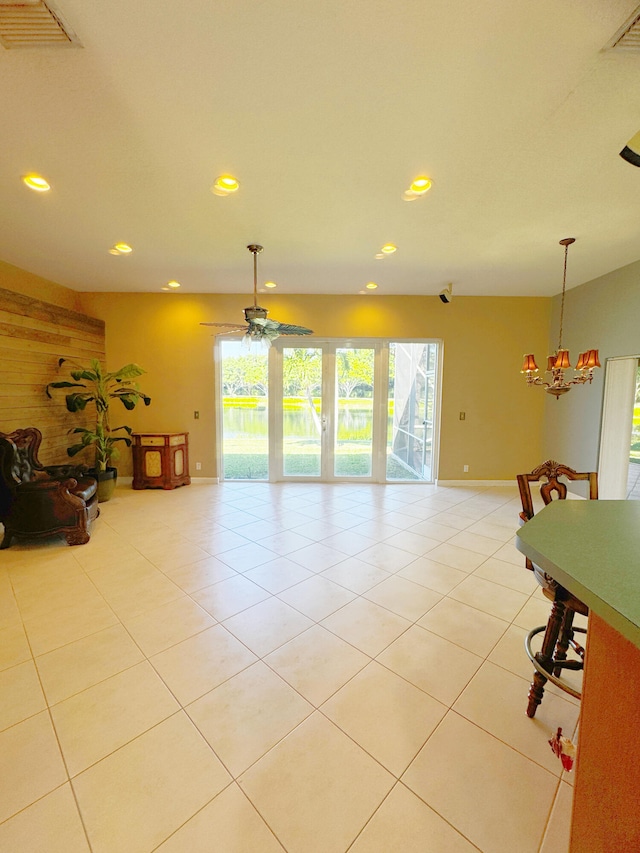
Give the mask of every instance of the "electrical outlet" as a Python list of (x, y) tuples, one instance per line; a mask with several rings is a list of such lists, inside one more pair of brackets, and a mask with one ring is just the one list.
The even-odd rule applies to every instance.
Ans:
[(469, 465), (466, 465), (466, 463), (463, 467), (463, 471), (464, 473), (468, 473), (469, 471)]
[(201, 470), (201, 466), (202, 467), (200, 462), (196, 462), (195, 464), (196, 470)]
[(466, 413), (463, 411), (462, 410), (459, 414), (459, 420), (464, 421), (466, 418)]
[(200, 415), (199, 411), (195, 410), (194, 413), (194, 419), (199, 419)]

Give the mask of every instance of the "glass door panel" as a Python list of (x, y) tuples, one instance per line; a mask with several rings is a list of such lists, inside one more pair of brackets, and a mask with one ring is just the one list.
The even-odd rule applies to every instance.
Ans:
[(434, 422), (437, 358), (437, 343), (426, 343), (391, 342), (389, 348), (389, 410), (387, 444), (387, 480), (432, 480), (432, 450), (434, 434)]
[(636, 382), (632, 428), (630, 451), (627, 491), (627, 499), (636, 500), (640, 500), (640, 363), (639, 363), (636, 376)]
[(282, 453), (283, 475), (287, 477), (294, 476), (320, 478), (322, 471), (322, 442), (323, 438), (322, 405), (322, 347), (299, 346), (282, 348), (282, 381), (283, 385), (282, 406)]
[(268, 388), (267, 371), (267, 353), (252, 353), (243, 348), (239, 340), (224, 339), (220, 342), (222, 389), (222, 454), (223, 472), (225, 479), (267, 479), (269, 475)]
[(338, 347), (335, 352), (335, 431), (333, 447), (333, 473), (336, 478), (351, 477), (371, 477), (373, 464), (374, 378), (375, 348), (371, 347), (362, 348)]

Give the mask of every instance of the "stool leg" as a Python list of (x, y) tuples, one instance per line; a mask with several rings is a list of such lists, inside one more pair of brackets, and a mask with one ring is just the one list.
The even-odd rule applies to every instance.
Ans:
[[(554, 600), (545, 633), (541, 650), (535, 655), (536, 659), (546, 671), (551, 673), (553, 668), (553, 658), (554, 652), (562, 626), (565, 614), (566, 606), (562, 601)], [(538, 706), (541, 703), (547, 679), (536, 670), (531, 684), (528, 696), (527, 716), (534, 717)]]
[[(573, 622), (575, 611), (567, 607), (566, 610), (560, 632), (555, 655), (555, 662), (567, 660), (567, 653), (570, 641), (573, 637)], [(562, 671), (562, 667), (555, 667), (553, 674), (560, 677)]]

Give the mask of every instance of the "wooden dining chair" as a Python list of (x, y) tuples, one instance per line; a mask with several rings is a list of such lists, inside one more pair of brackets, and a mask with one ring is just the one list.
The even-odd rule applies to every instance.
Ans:
[[(525, 650), (535, 669), (528, 697), (527, 715), (533, 718), (542, 699), (546, 682), (549, 681), (576, 698), (581, 699), (581, 693), (561, 677), (564, 670), (582, 670), (584, 663), (584, 648), (575, 638), (575, 633), (585, 633), (585, 629), (573, 627), (575, 613), (588, 616), (587, 606), (526, 557), (526, 567), (533, 572), (545, 596), (552, 601), (551, 611), (547, 624), (533, 629), (525, 636)], [(530, 473), (516, 475), (522, 503), (522, 510), (519, 515), (521, 525), (534, 517), (534, 510), (531, 483), (540, 483), (539, 491), (543, 502), (546, 506), (554, 499), (566, 499), (568, 490), (565, 481), (588, 481), (589, 500), (598, 499), (597, 472), (580, 473), (553, 460), (547, 460)], [(540, 651), (533, 653), (532, 639), (543, 631), (544, 637)], [(569, 647), (577, 655), (576, 659), (567, 659)]]

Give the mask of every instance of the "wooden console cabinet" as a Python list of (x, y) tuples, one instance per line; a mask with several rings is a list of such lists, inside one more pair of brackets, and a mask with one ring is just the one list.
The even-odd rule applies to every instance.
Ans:
[(190, 484), (188, 456), (188, 433), (148, 433), (133, 435), (133, 489), (157, 488), (172, 489), (178, 486)]

